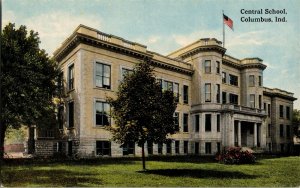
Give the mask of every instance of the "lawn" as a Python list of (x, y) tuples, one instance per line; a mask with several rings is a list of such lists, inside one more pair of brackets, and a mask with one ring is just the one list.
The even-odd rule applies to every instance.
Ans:
[(117, 159), (113, 162), (112, 159), (80, 161), (50, 162), (27, 161), (7, 162), (2, 170), (3, 182), (3, 186), (36, 186), (40, 187), (51, 186), (70, 186), (74, 187), (93, 186), (152, 186), (171, 186), (175, 187), (182, 186), (186, 187), (191, 186), (203, 187), (205, 186), (214, 187), (225, 186), (229, 187), (240, 186), (257, 186), (272, 187), (277, 186), (282, 187), (287, 186), (291, 186), (295, 187), (300, 186), (300, 157), (283, 157), (279, 158), (259, 159), (255, 165), (228, 165), (220, 164), (211, 160), (205, 160), (201, 158), (193, 158), (188, 161), (184, 161), (182, 157), (179, 161), (175, 158), (168, 158), (158, 161), (147, 161), (147, 171), (141, 171), (141, 162), (136, 159)]

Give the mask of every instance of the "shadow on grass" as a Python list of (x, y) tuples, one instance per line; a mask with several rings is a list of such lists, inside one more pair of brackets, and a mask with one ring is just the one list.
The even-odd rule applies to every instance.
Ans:
[(97, 174), (90, 173), (86, 173), (74, 172), (66, 170), (30, 170), (32, 171), (27, 170), (9, 170), (5, 171), (2, 175), (3, 185), (11, 187), (11, 186), (15, 187), (16, 186), (21, 187), (28, 186), (32, 186), (47, 187), (45, 186), (55, 187), (59, 186), (66, 187), (77, 187), (92, 186), (90, 185), (97, 186), (101, 186), (102, 184), (101, 180), (93, 177)]
[(223, 171), (210, 170), (198, 169), (158, 169), (156, 170), (151, 170), (143, 171), (139, 171), (139, 173), (150, 174), (160, 175), (164, 176), (175, 177), (182, 177), (201, 178), (218, 178), (223, 179), (221, 178), (240, 179), (254, 179), (258, 177), (259, 176), (245, 174), (241, 172)]

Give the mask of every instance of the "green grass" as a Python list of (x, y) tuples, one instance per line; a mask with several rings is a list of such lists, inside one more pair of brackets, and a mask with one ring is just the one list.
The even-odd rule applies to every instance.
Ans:
[(75, 162), (45, 162), (29, 161), (7, 162), (2, 170), (3, 182), (3, 186), (36, 186), (40, 187), (51, 186), (74, 186), (78, 187), (87, 186), (156, 186), (171, 186), (175, 187), (182, 186), (195, 186), (199, 187), (210, 186), (233, 186), (258, 186), (262, 187), (287, 186), (300, 186), (300, 157), (284, 157), (280, 158), (260, 159), (255, 165), (226, 165), (200, 158), (190, 158), (185, 163), (184, 158), (175, 159), (177, 158), (166, 158), (166, 160), (154, 161), (147, 161), (147, 171), (141, 171), (141, 162), (136, 159), (115, 159), (117, 160), (107, 159), (90, 160)]

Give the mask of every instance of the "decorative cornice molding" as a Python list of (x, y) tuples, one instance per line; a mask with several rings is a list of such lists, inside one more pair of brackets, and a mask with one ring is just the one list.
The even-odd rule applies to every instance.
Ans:
[(225, 54), (226, 50), (226, 49), (220, 46), (216, 45), (207, 45), (205, 46), (200, 46), (191, 50), (180, 55), (180, 57), (184, 59), (191, 56), (196, 54), (200, 52), (214, 51), (222, 54), (223, 55)]
[(253, 68), (257, 68), (263, 70), (267, 67), (267, 66), (261, 63), (256, 63), (242, 64), (238, 64), (230, 61), (226, 59), (223, 59), (223, 64), (236, 68), (240, 70)]
[(263, 94), (266, 96), (268, 96), (272, 98), (275, 97), (277, 97), (285, 99), (294, 101), (298, 99), (297, 98), (290, 96), (279, 93), (275, 93), (266, 91), (263, 91)]

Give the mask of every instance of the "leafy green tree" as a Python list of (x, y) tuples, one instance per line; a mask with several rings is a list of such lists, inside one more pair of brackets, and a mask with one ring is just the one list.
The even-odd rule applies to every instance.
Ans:
[[(33, 31), (28, 32), (25, 26), (20, 26), (17, 30), (14, 24), (10, 23), (3, 29), (1, 36), (1, 64), (0, 64), (2, 72), (0, 77), (2, 90), (1, 95), (2, 109), (0, 118), (1, 124), (1, 135), (0, 144), (2, 152), (1, 153), (1, 159), (3, 156), (3, 148), (6, 129), (9, 127), (18, 128), (23, 125), (32, 126), (30, 125), (43, 126), (41, 125), (54, 122), (48, 119), (53, 119), (54, 109), (53, 98), (56, 93), (56, 86), (55, 81), (59, 73), (56, 63), (49, 58), (45, 51), (40, 49), (39, 46), (40, 41), (37, 33)], [(48, 121), (42, 121), (46, 119)]]
[(292, 120), (294, 127), (294, 132), (295, 136), (300, 137), (300, 132), (299, 127), (300, 129), (299, 125), (300, 127), (300, 110), (294, 109), (293, 112)]
[(169, 91), (162, 91), (160, 84), (156, 80), (153, 74), (153, 68), (146, 62), (142, 62), (136, 65), (132, 73), (125, 75), (124, 79), (119, 86), (116, 99), (108, 98), (108, 101), (112, 108), (112, 116), (115, 121), (115, 125), (108, 127), (113, 136), (112, 139), (123, 146), (127, 143), (132, 142), (137, 143), (142, 149), (142, 153), (143, 169), (146, 169), (145, 161), (144, 146), (146, 142), (151, 143), (166, 143), (169, 139), (166, 137), (170, 134), (174, 134), (175, 130), (173, 115), (177, 105), (173, 92)]

